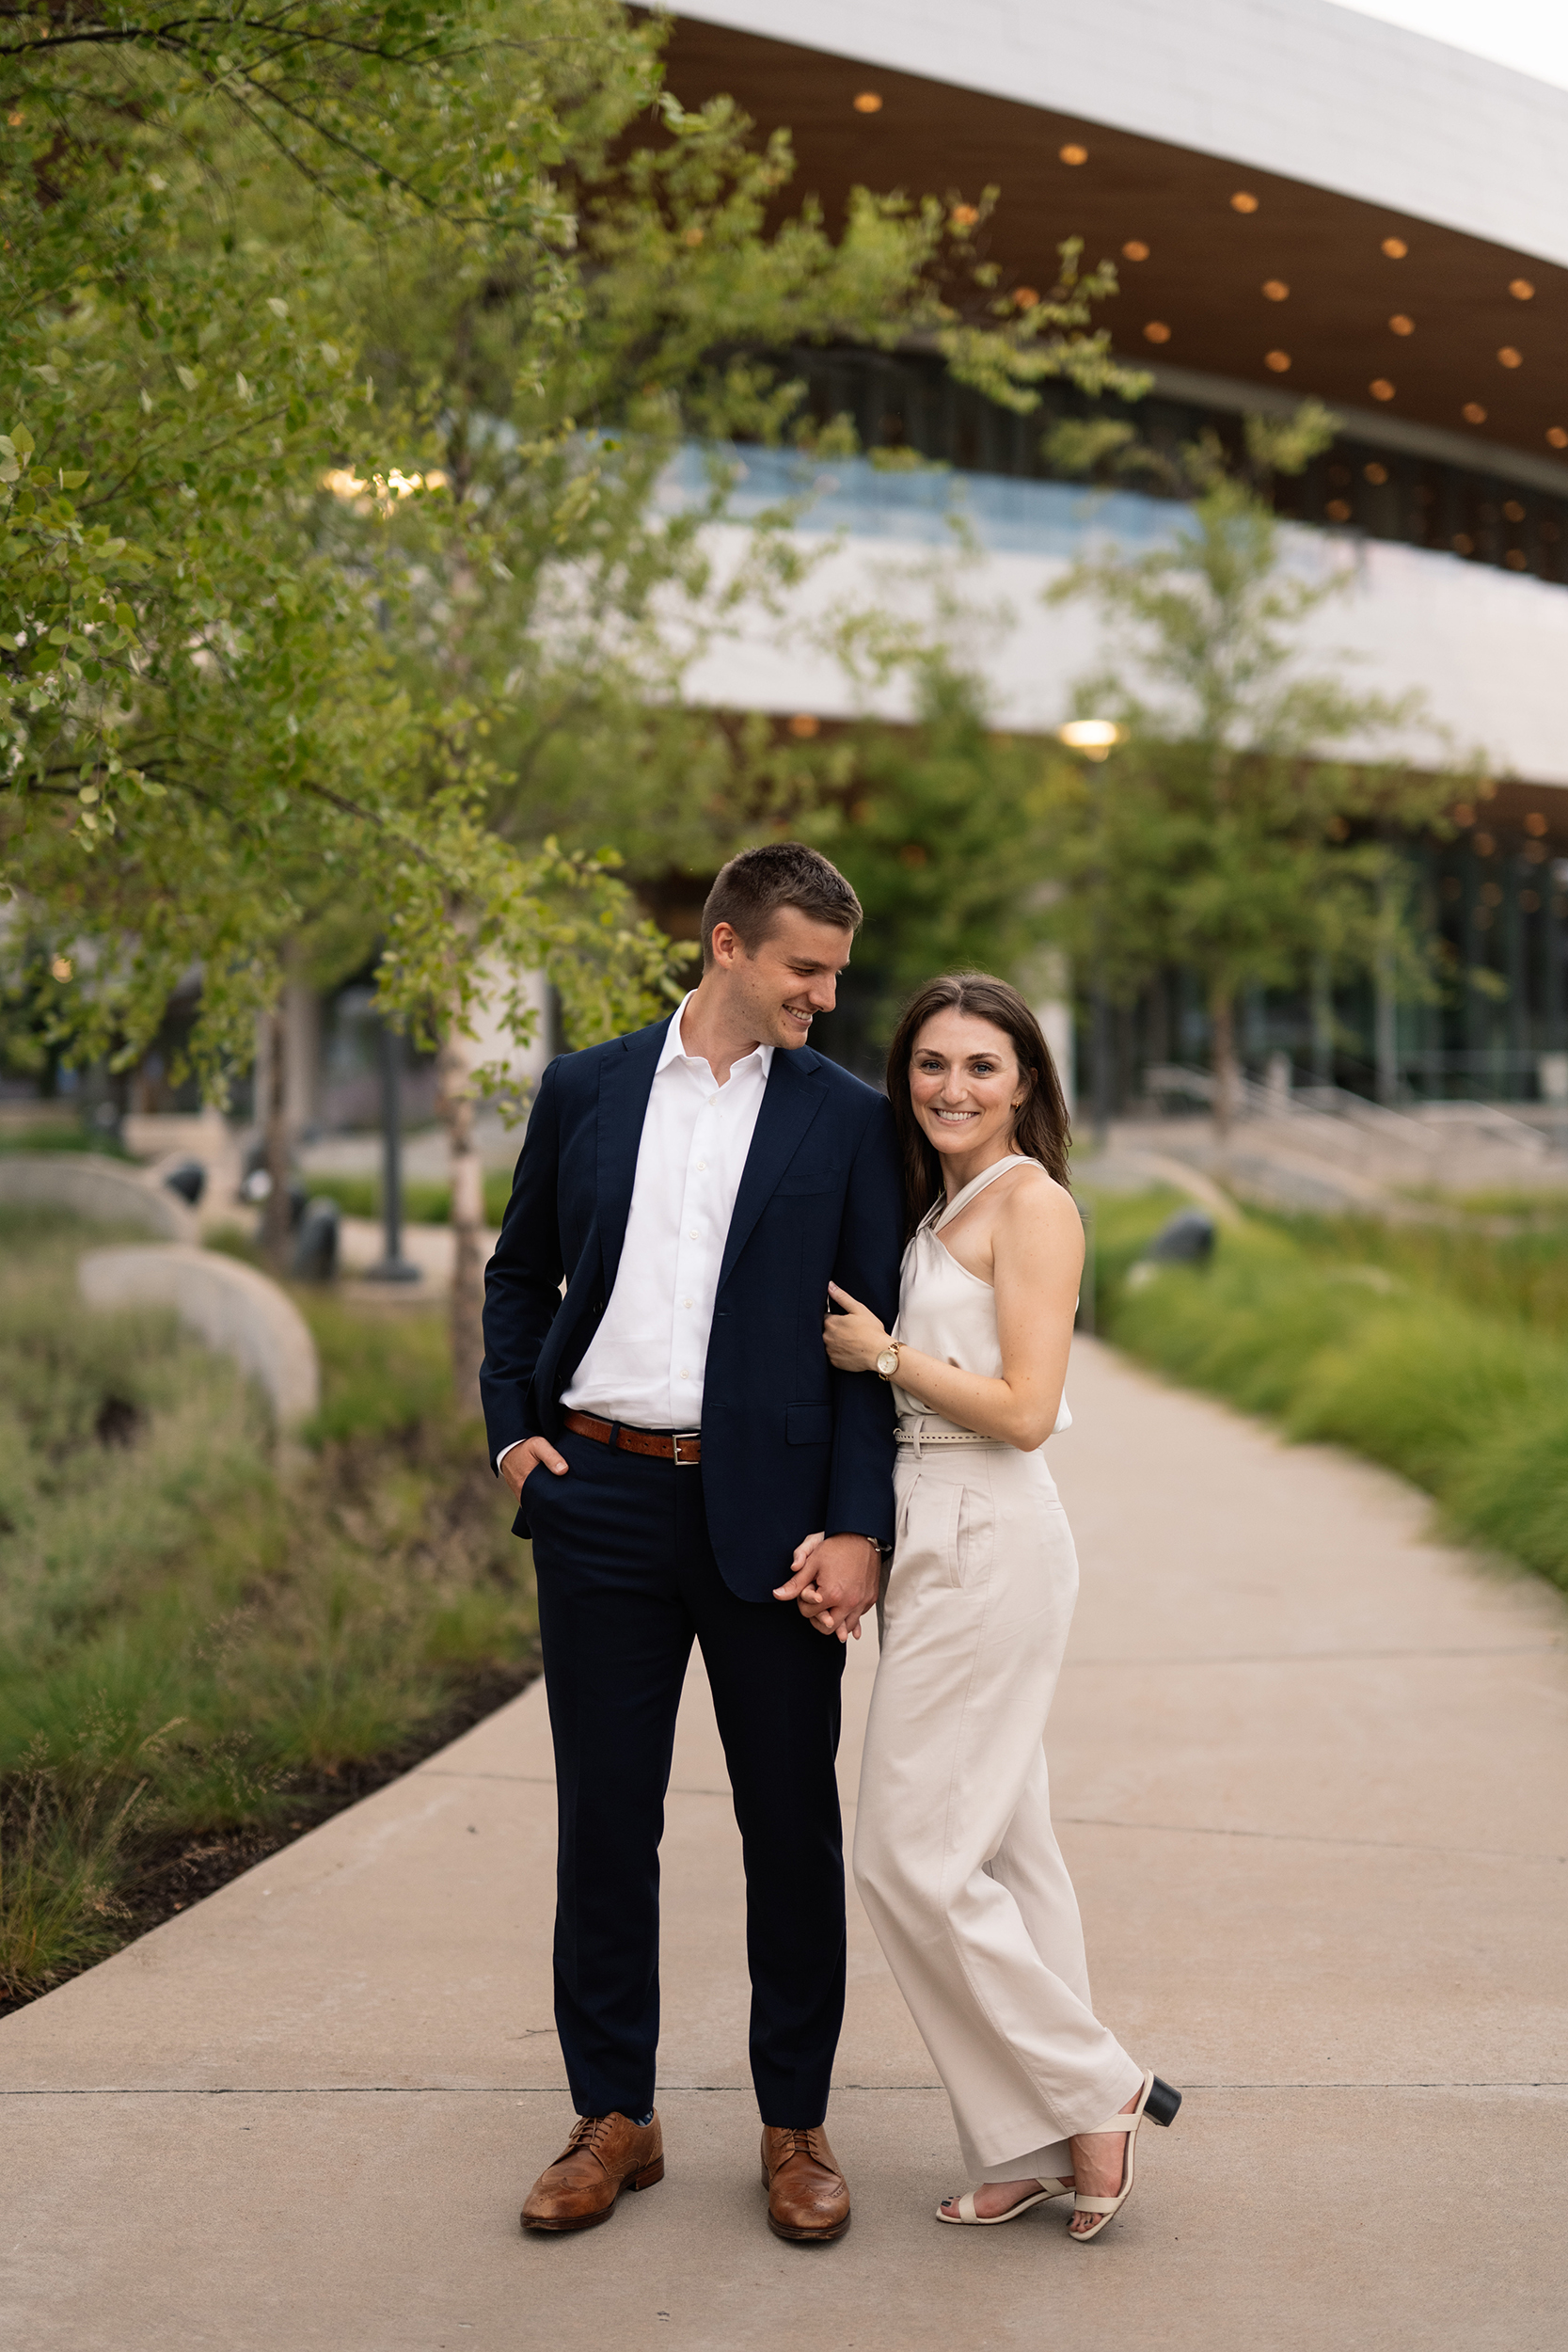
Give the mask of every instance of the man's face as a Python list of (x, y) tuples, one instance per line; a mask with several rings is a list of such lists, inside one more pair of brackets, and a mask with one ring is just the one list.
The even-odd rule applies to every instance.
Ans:
[(814, 1014), (834, 1009), (838, 976), (848, 963), (853, 933), (848, 929), (811, 917), (798, 908), (780, 909), (770, 931), (751, 955), (728, 924), (716, 925), (713, 939), (714, 969), (736, 1013), (748, 1032), (766, 1044), (792, 1050), (807, 1041)]

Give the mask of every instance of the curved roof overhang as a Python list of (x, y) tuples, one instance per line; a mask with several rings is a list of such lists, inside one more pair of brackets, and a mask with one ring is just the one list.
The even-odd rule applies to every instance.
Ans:
[[(721, 9), (726, 20), (778, 20), (824, 42), (813, 48), (713, 20), (718, 8), (678, 19), (669, 44), (670, 83), (686, 104), (730, 93), (764, 129), (789, 127), (799, 163), (793, 194), (816, 193), (836, 218), (852, 185), (974, 195), (990, 183), (1002, 189), (990, 248), (1013, 284), (1050, 285), (1061, 239), (1083, 236), (1086, 261), (1115, 260), (1122, 289), (1100, 312), (1120, 355), (1228, 380), (1239, 391), (1308, 396), (1433, 435), (1482, 467), (1503, 449), (1528, 455), (1537, 485), (1568, 487), (1568, 95), (1313, 0), (1200, 0), (1195, 9), (1101, 0), (1072, 28), (1063, 11), (1038, 11), (1056, 66), (1049, 86), (1097, 97), (1101, 113), (996, 90), (1009, 56), (985, 5), (944, 13), (941, 39), (917, 0), (828, 9), (824, 0), (793, 0), (789, 8), (743, 0)], [(1337, 170), (1350, 187), (1326, 184), (1344, 128), (1337, 122), (1320, 175), (1298, 177), (1312, 122), (1333, 119), (1332, 70), (1348, 56), (1397, 61), (1415, 53), (1442, 85), (1413, 138), (1410, 106), (1385, 124), (1385, 144), (1407, 153), (1403, 170)], [(1476, 215), (1478, 203), (1458, 203), (1480, 135), (1461, 109), (1466, 80), (1485, 99), (1497, 176), (1544, 182), (1534, 249), (1438, 219), (1437, 163), (1448, 142), (1451, 215)], [(1162, 40), (1212, 38), (1233, 21), (1249, 35), (1212, 93), (1205, 137), (1191, 144), (1123, 125), (1153, 111), (1149, 80)], [(1329, 42), (1304, 92), (1263, 87), (1259, 26), (1301, 43), (1305, 26)], [(886, 62), (891, 55), (949, 61), (950, 80)], [(1259, 132), (1283, 106), (1300, 135), (1269, 141)], [(1023, 70), (1033, 55), (1015, 42), (1022, 90), (1044, 87)], [(1135, 60), (1125, 44), (1137, 28), (1154, 46)], [(1091, 26), (1101, 81), (1082, 68)], [(1262, 146), (1277, 151), (1272, 169), (1255, 160)], [(1192, 58), (1177, 79), (1191, 96)], [(1006, 9), (1014, 28), (1031, 12)]]

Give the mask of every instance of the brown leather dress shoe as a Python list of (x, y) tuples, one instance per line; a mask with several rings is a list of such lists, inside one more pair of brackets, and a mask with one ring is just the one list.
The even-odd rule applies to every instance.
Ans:
[(522, 2228), (562, 2233), (592, 2227), (609, 2219), (622, 2187), (642, 2190), (660, 2181), (664, 2173), (661, 2127), (656, 2111), (647, 2126), (639, 2126), (619, 2111), (598, 2118), (579, 2118), (562, 2154), (542, 2173), (531, 2190), (520, 2216)]
[(847, 2184), (822, 2128), (796, 2129), (764, 2126), (761, 2146), (763, 2179), (768, 2192), (768, 2223), (775, 2235), (797, 2242), (829, 2242), (842, 2235), (850, 2224), (850, 2201)]

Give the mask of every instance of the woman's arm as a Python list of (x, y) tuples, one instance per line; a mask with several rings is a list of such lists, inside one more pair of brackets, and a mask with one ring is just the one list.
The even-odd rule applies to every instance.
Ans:
[[(1055, 1424), (1065, 1382), (1084, 1248), (1083, 1228), (1071, 1198), (1060, 1186), (1030, 1183), (1010, 1187), (1011, 1197), (999, 1203), (992, 1241), (998, 1329), (1003, 1358), (1002, 1377), (986, 1379), (900, 1343), (896, 1385), (927, 1409), (958, 1425), (1029, 1452), (1042, 1444)], [(832, 1295), (847, 1311), (827, 1317), (823, 1338), (831, 1359), (842, 1370), (872, 1369), (890, 1338), (878, 1317), (833, 1285)]]

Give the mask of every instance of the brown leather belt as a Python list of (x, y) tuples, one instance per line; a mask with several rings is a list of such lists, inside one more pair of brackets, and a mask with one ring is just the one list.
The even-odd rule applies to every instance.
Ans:
[(573, 1433), (631, 1454), (673, 1461), (678, 1467), (697, 1466), (701, 1459), (701, 1439), (698, 1432), (680, 1433), (647, 1430), (615, 1423), (575, 1409), (563, 1414), (564, 1426)]

